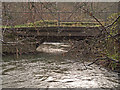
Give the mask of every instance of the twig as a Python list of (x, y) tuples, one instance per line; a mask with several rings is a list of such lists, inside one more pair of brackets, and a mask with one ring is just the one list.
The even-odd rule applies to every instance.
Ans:
[[(84, 10), (87, 14), (88, 12), (89, 16), (93, 17), (101, 26), (103, 28), (101, 32), (104, 31), (109, 35), (110, 35), (110, 37), (114, 39), (119, 43), (120, 43), (119, 40), (118, 40), (111, 35), (104, 26), (92, 13), (87, 10), (83, 8), (81, 9)], [(117, 18), (116, 20), (118, 20)], [(119, 17), (118, 16), (118, 18), (119, 18)]]
[(86, 66), (89, 66), (95, 63), (99, 60), (107, 59), (106, 58), (106, 57), (104, 58), (97, 58), (96, 60)]
[(70, 15), (67, 19), (68, 21), (74, 13), (79, 9), (86, 5), (86, 3), (82, 3), (84, 4), (78, 7), (78, 4), (76, 8)]

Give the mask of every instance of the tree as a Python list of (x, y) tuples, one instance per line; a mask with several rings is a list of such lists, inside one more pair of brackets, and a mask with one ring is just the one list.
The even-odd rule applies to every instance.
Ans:
[[(118, 50), (118, 54), (119, 60), (120, 62), (120, 19), (119, 17), (118, 26), (118, 33), (119, 37)], [(120, 13), (120, 0), (118, 3), (118, 13)]]

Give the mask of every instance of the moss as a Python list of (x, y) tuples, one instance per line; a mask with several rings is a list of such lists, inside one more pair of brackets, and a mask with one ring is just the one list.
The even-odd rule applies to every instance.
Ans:
[[(118, 49), (119, 46), (117, 45), (116, 40), (113, 39), (113, 38), (109, 38), (105, 41), (107, 41), (107, 48), (106, 49), (108, 57), (112, 58), (113, 59), (119, 60)], [(120, 23), (120, 19), (118, 19), (118, 21), (113, 24), (108, 30), (111, 35), (113, 36), (118, 34), (118, 26)], [(109, 24), (113, 23), (114, 19), (115, 21), (116, 19), (120, 14), (120, 13), (114, 13), (112, 14), (107, 18), (108, 20), (107, 24), (109, 25)], [(110, 35), (107, 36), (110, 37)], [(116, 38), (117, 39), (120, 37)]]
[[(41, 20), (39, 21), (37, 21), (33, 23), (31, 23), (33, 22), (22, 25), (10, 26), (0, 26), (3, 28), (10, 28), (15, 27), (13, 28), (27, 27), (36, 27), (34, 26), (38, 27), (49, 26), (47, 27), (57, 26), (58, 25), (58, 21), (56, 20), (43, 20), (45, 21)], [(60, 22), (60, 26), (66, 27), (67, 25), (67, 27), (76, 26), (77, 27), (78, 26), (82, 27), (87, 26), (91, 27), (92, 26), (99, 26), (99, 24), (95, 22)]]
[(9, 34), (5, 35), (5, 37), (14, 39), (16, 37), (12, 34), (8, 33)]

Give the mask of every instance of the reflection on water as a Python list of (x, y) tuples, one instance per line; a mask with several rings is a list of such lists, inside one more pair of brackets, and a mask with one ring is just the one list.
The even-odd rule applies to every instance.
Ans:
[[(80, 62), (81, 58), (78, 62), (78, 59), (77, 61), (68, 55), (68, 57), (63, 57), (62, 54), (48, 53), (44, 53), (40, 52), (42, 53), (36, 54), (23, 55), (18, 59), (14, 58), (14, 56), (4, 56), (3, 59), (3, 63), (2, 68), (3, 66), (3, 73), (2, 71), (3, 77), (3, 88), (7, 88), (9, 87), (16, 88), (20, 88), (24, 87), (29, 88), (69, 88), (113, 88), (118, 86), (119, 84), (117, 73), (107, 71), (107, 70), (103, 68), (99, 69), (100, 68), (96, 65), (91, 66), (93, 67), (87, 67), (87, 70), (84, 64)], [(86, 64), (88, 64), (88, 62), (83, 62)]]

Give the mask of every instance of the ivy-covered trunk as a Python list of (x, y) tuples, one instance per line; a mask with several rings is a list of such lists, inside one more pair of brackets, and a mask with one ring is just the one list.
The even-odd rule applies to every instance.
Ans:
[(120, 20), (119, 18), (119, 22), (118, 25), (119, 23), (118, 28), (119, 28), (118, 31), (119, 38), (117, 39), (119, 39), (118, 46), (118, 58), (120, 62)]
[[(120, 62), (120, 19), (119, 17), (118, 24), (118, 38), (119, 42), (118, 43), (118, 58)], [(120, 13), (120, 0), (118, 3), (118, 13)]]

